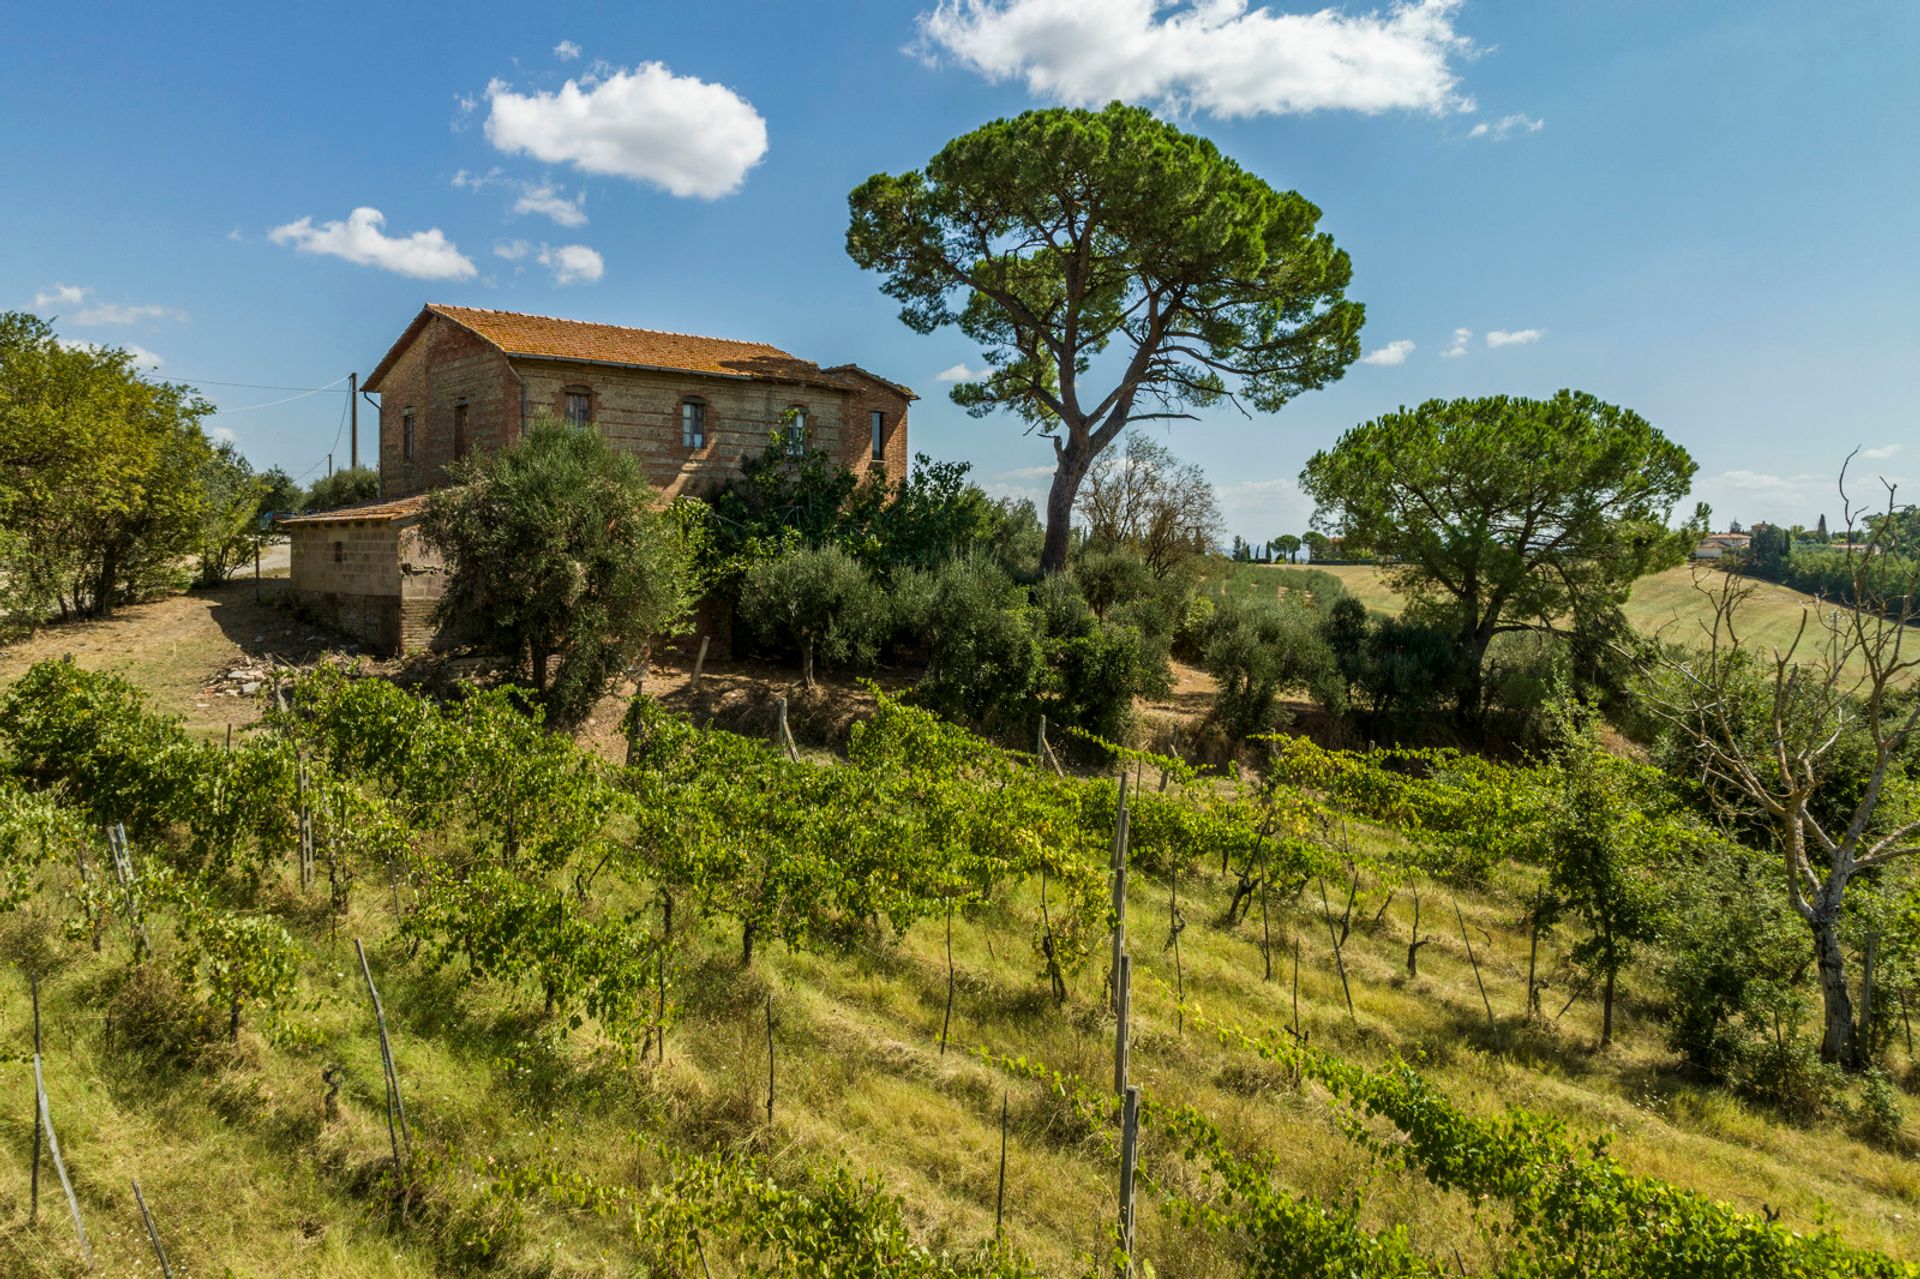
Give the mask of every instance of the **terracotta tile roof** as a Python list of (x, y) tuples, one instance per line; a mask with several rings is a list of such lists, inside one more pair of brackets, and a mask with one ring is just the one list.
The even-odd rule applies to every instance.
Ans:
[(418, 494), (413, 496), (389, 500), (377, 500), (323, 512), (276, 517), (276, 525), (300, 525), (357, 522), (390, 522), (418, 515), (425, 507), (428, 495)]
[(460, 325), (511, 357), (572, 360), (712, 375), (844, 387), (851, 372), (905, 391), (850, 365), (828, 370), (770, 345), (479, 308), (428, 304), (364, 382), (368, 390), (377, 390), (382, 377), (434, 314)]

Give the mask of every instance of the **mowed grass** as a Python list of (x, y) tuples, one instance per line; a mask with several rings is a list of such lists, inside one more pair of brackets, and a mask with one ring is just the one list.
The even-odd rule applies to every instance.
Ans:
[[(1712, 566), (1687, 564), (1656, 573), (1637, 582), (1624, 610), (1628, 620), (1641, 632), (1689, 645), (1705, 644), (1715, 608), (1711, 594), (1724, 584), (1724, 575)], [(1771, 583), (1746, 578), (1741, 585), (1752, 590), (1737, 612), (1738, 631), (1743, 643), (1757, 645), (1763, 653), (1791, 645), (1805, 617), (1809, 628), (1800, 653), (1809, 660), (1817, 649), (1819, 603), (1814, 597)], [(1371, 565), (1304, 566), (1337, 576), (1348, 592), (1373, 612), (1397, 616), (1405, 607), (1405, 598), (1389, 584), (1387, 570)], [(1231, 565), (1232, 589), (1249, 594), (1277, 593), (1287, 581), (1285, 572), (1291, 565)]]
[[(539, 992), (474, 981), (407, 953), (384, 884), (361, 883), (343, 920), (327, 920), (321, 889), (304, 901), (283, 872), (267, 896), (300, 932), (301, 1001), (273, 1036), (249, 1025), (234, 1048), (215, 1041), (188, 1062), (158, 1052), (151, 1025), (178, 1009), (165, 979), (172, 928), (152, 920), (161, 955), (134, 981), (124, 925), (114, 926), (102, 955), (59, 937), (54, 912), (44, 907), (0, 919), (0, 1047), (8, 1080), (25, 1080), (29, 1016), (19, 960), (56, 955), (42, 988), (53, 1115), (104, 1274), (154, 1273), (129, 1184), (138, 1176), (179, 1273), (388, 1277), (454, 1273), (629, 1275), (635, 1246), (622, 1216), (593, 1215), (540, 1193), (489, 1196), (487, 1181), (511, 1168), (555, 1169), (623, 1194), (660, 1174), (656, 1145), (762, 1154), (779, 1176), (839, 1158), (903, 1197), (912, 1231), (931, 1247), (966, 1248), (992, 1236), (1003, 1096), (1010, 1112), (1006, 1236), (1053, 1274), (1077, 1273), (1113, 1215), (1112, 1143), (1046, 1090), (1007, 1075), (984, 1055), (1020, 1055), (1100, 1084), (1111, 1078), (1112, 1018), (1105, 1012), (1101, 945), (1074, 974), (1064, 1008), (1045, 995), (1025, 893), (953, 929), (956, 995), (948, 1051), (939, 1051), (947, 985), (941, 921), (922, 922), (900, 939), (878, 933), (848, 954), (805, 954), (765, 945), (745, 969), (732, 930), (710, 925), (687, 937), (675, 976), (676, 1017), (666, 1062), (639, 1063), (586, 1027), (571, 1032), (541, 1017)], [(1920, 1172), (1912, 1159), (1856, 1142), (1837, 1121), (1803, 1127), (1681, 1078), (1663, 1046), (1654, 995), (1634, 976), (1623, 993), (1620, 1042), (1597, 1050), (1597, 1009), (1581, 1000), (1542, 1029), (1522, 1024), (1528, 937), (1518, 924), (1529, 875), (1516, 867), (1458, 899), (1493, 1010), (1491, 1025), (1445, 888), (1424, 887), (1419, 977), (1404, 972), (1412, 897), (1363, 878), (1344, 956), (1355, 1008), (1349, 1018), (1316, 891), (1271, 904), (1271, 950), (1264, 949), (1260, 910), (1232, 929), (1220, 924), (1228, 892), (1217, 863), (1181, 880), (1181, 977), (1166, 943), (1170, 885), (1137, 871), (1128, 898), (1135, 976), (1132, 1076), (1151, 1094), (1201, 1106), (1238, 1144), (1272, 1151), (1293, 1188), (1334, 1200), (1362, 1187), (1368, 1225), (1405, 1224), (1421, 1247), (1480, 1271), (1499, 1256), (1492, 1214), (1376, 1162), (1341, 1133), (1324, 1099), (1247, 1052), (1222, 1046), (1207, 1022), (1268, 1034), (1290, 1023), (1297, 945), (1300, 1025), (1312, 1043), (1369, 1063), (1407, 1056), (1471, 1110), (1517, 1105), (1564, 1118), (1582, 1135), (1607, 1134), (1624, 1163), (1759, 1213), (1766, 1204), (1799, 1230), (1828, 1221), (1852, 1243), (1919, 1257)], [(30, 1085), (7, 1087), (0, 1115), (0, 1274), (38, 1277), (83, 1273), (56, 1183), (43, 1171), (39, 1226), (25, 1224)], [(401, 1203), (378, 1188), (387, 1148), (373, 1023), (350, 938), (363, 937), (382, 987), (416, 1143), (441, 1169), (428, 1193)], [(1226, 1276), (1235, 1268), (1213, 1240), (1179, 1226), (1147, 1200), (1140, 1215), (1141, 1253), (1164, 1275)], [(1541, 948), (1550, 1018), (1572, 988), (1560, 960), (1572, 937), (1551, 936)], [(331, 1063), (345, 1070), (341, 1117), (325, 1118), (321, 1071)], [(774, 1010), (775, 1119), (765, 1122), (768, 997)], [(645, 907), (650, 887), (613, 884), (609, 908)], [(1171, 1155), (1147, 1132), (1141, 1156), (1149, 1172)], [(1390, 832), (1355, 826), (1362, 847), (1391, 848)], [(739, 1273), (729, 1258), (709, 1248), (715, 1276)], [(1188, 999), (1183, 1031), (1173, 991), (1181, 979)]]

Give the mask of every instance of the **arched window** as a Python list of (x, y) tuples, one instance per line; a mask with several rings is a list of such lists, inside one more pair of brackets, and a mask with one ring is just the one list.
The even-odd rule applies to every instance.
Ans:
[(808, 440), (808, 412), (805, 406), (796, 405), (790, 407), (787, 413), (786, 443), (788, 456), (800, 457), (806, 451)]
[(680, 403), (680, 419), (682, 428), (683, 446), (691, 450), (698, 450), (706, 447), (706, 403), (700, 399), (688, 398)]

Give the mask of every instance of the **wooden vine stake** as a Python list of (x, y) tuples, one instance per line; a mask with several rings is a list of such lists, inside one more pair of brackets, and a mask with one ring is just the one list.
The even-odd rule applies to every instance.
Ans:
[(1050, 744), (1047, 731), (1048, 722), (1046, 715), (1040, 715), (1036, 743), (1036, 753), (1039, 767), (1051, 766), (1057, 776), (1064, 776), (1064, 769)]
[[(32, 1138), (32, 1152), (30, 1168), (30, 1203), (29, 1226), (37, 1225), (42, 1133), (40, 1118), (40, 1096), (37, 1088), (33, 1103)], [(42, 1051), (40, 1013), (37, 984), (37, 975), (29, 973), (33, 1020), (34, 1038), (34, 1053), (36, 1060)]]
[(107, 832), (116, 876), (122, 890), (123, 902), (135, 948), (135, 958), (138, 963), (152, 952), (150, 937), (145, 927), (138, 895), (129, 846), (123, 824), (115, 823)]
[(710, 636), (703, 634), (699, 646), (690, 683), (697, 686), (702, 678), (704, 665), (709, 648)]
[(996, 1198), (995, 1237), (996, 1244), (1002, 1239), (1006, 1178), (1008, 1134), (1008, 1096), (1003, 1090), (1003, 1100), (1000, 1129), (1001, 1138), (998, 1183)]
[(410, 1144), (404, 1108), (382, 1003), (370, 971), (370, 967), (360, 939), (355, 938), (354, 944), (376, 1017), (385, 1081), (387, 1122), (396, 1171), (410, 1161)]
[(1495, 1020), (1493, 1012), (1464, 921), (1464, 917), (1455, 898), (1453, 902), (1468, 957), (1472, 966), (1478, 988), (1482, 996), (1490, 1030), (1494, 1028)]
[(944, 1056), (946, 1052), (955, 990), (955, 979), (952, 950), (953, 902), (949, 897), (947, 904), (945, 931), (945, 943), (947, 974), (947, 984), (946, 1001), (940, 1040), (940, 1053)]
[(1296, 936), (1293, 940), (1293, 1038), (1300, 1039), (1300, 938)]
[(799, 758), (796, 744), (789, 727), (787, 698), (783, 695), (777, 699), (778, 733), (778, 741), (784, 749), (790, 761), (797, 762)]
[(140, 1188), (137, 1178), (132, 1180), (133, 1191), (142, 1216), (149, 1241), (157, 1259), (163, 1279), (174, 1279), (168, 1256), (160, 1239), (152, 1216)]
[(298, 866), (300, 887), (303, 892), (310, 888), (313, 874), (313, 836), (311, 814), (308, 798), (308, 774), (304, 752), (297, 752), (296, 788), (298, 843)]
[(768, 994), (765, 1006), (768, 1056), (767, 1095), (765, 1106), (768, 1126), (772, 1126), (774, 1119), (775, 1093), (775, 1054), (773, 1004), (771, 994)]
[(1324, 880), (1324, 876), (1319, 876), (1320, 893), (1323, 900), (1323, 915), (1327, 924), (1345, 1000), (1351, 1020), (1357, 1021), (1347, 976), (1345, 972), (1342, 943), (1332, 921)]
[(1111, 1008), (1119, 1013), (1119, 978), (1126, 942), (1126, 896), (1128, 836), (1127, 780), (1124, 769), (1117, 778), (1117, 805), (1110, 867), (1112, 874), (1112, 906), (1114, 918), (1109, 986), (1112, 996)]
[(90, 1266), (93, 1259), (90, 1241), (84, 1226), (77, 1199), (67, 1172), (50, 1115), (50, 1106), (45, 1087), (40, 1047), (37, 1041), (32, 1061), (34, 1077), (38, 1128), (44, 1132), (48, 1151), (65, 1195), (83, 1254)]
[(1130, 956), (1121, 954), (1119, 976), (1116, 987), (1117, 1008), (1114, 1070), (1115, 1094), (1124, 1095), (1128, 1092), (1130, 1022)]
[(1524, 1012), (1524, 1019), (1530, 1022), (1536, 1019), (1540, 1014), (1538, 988), (1536, 980), (1539, 925), (1537, 914), (1530, 914), (1530, 926), (1526, 1005)]
[(1137, 1166), (1139, 1088), (1131, 1085), (1125, 1089), (1122, 1117), (1121, 1163), (1118, 1202), (1118, 1228), (1121, 1257), (1118, 1272), (1120, 1279), (1127, 1279), (1133, 1269), (1135, 1210), (1134, 1184)]
[(1178, 1038), (1184, 1036), (1184, 983), (1180, 941), (1185, 924), (1178, 908), (1178, 868), (1176, 864), (1171, 871), (1169, 908), (1169, 944), (1173, 952), (1176, 975), (1176, 1029)]

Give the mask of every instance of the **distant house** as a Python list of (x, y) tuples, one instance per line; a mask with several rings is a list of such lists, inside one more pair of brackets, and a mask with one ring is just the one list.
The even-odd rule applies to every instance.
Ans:
[(1749, 533), (1708, 533), (1694, 548), (1692, 558), (1696, 560), (1713, 560), (1721, 558), (1728, 553), (1747, 550), (1752, 540)]
[(363, 383), (367, 392), (380, 394), (379, 449), (380, 499), (372, 504), (281, 520), (290, 536), (293, 586), (306, 606), (330, 624), (389, 654), (416, 650), (433, 640), (428, 616), (444, 589), (442, 566), (417, 532), (426, 492), (447, 481), (450, 465), (474, 452), (509, 445), (540, 416), (599, 431), (614, 445), (637, 456), (662, 499), (715, 494), (777, 433), (794, 453), (823, 452), (848, 469), (900, 481), (908, 469), (907, 416), (914, 392), (849, 363), (825, 368), (769, 345), (476, 308), (425, 305)]

